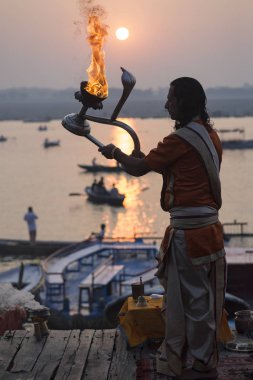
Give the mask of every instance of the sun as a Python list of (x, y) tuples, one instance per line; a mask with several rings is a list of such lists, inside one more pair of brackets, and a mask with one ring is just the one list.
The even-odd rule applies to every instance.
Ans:
[(125, 27), (119, 27), (116, 31), (115, 33), (117, 38), (117, 39), (121, 40), (125, 40), (128, 39), (129, 35), (129, 30)]

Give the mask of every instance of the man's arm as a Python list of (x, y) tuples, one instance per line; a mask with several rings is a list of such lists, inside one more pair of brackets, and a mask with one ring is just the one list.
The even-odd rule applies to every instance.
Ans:
[(114, 159), (121, 163), (124, 168), (125, 171), (130, 174), (137, 177), (144, 175), (150, 171), (151, 171), (150, 167), (147, 164), (143, 156), (143, 153), (141, 158), (135, 157), (132, 155), (128, 155), (124, 153), (118, 148), (114, 145), (110, 144), (103, 147), (99, 148), (99, 151), (108, 159)]

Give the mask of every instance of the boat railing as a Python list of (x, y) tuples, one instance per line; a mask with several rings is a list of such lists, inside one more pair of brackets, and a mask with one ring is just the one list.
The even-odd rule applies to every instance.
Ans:
[(140, 233), (128, 237), (124, 236), (114, 237), (106, 236), (103, 240), (103, 242), (109, 242), (107, 243), (114, 242), (120, 242), (139, 243), (144, 243), (150, 241), (155, 245), (159, 243), (163, 238), (164, 237), (148, 235)]
[(224, 234), (230, 236), (228, 235), (235, 236), (242, 236), (245, 234), (244, 227), (248, 225), (248, 223), (246, 222), (237, 222), (236, 218), (233, 222), (227, 223), (223, 223), (223, 226)]
[[(221, 140), (224, 140), (224, 135), (233, 134), (238, 138), (238, 134), (242, 136), (241, 137), (244, 141), (245, 137), (245, 129), (242, 127), (236, 127), (238, 128), (226, 129), (219, 129), (216, 131), (220, 134)], [(231, 138), (230, 136), (229, 139)]]
[[(124, 265), (113, 265), (114, 259), (113, 255), (111, 255), (97, 267), (92, 273), (82, 280), (79, 286), (79, 299), (78, 312), (80, 313), (82, 308), (88, 307), (88, 311), (91, 312), (94, 299), (95, 299), (95, 288), (108, 285), (111, 282), (117, 280), (115, 279), (124, 269)], [(82, 293), (87, 291), (88, 299), (87, 303), (83, 304), (83, 300)]]

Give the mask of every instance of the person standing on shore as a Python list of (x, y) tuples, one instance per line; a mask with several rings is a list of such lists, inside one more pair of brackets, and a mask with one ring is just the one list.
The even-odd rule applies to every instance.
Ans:
[[(98, 149), (107, 159), (116, 159), (128, 173), (134, 176), (142, 176), (152, 170), (162, 175), (163, 183), (161, 194), (161, 208), (170, 214), (170, 224), (166, 229), (157, 259), (158, 265), (156, 274), (165, 290), (163, 311), (166, 324), (165, 338), (157, 353), (157, 371), (172, 379), (179, 375), (183, 379), (204, 379), (217, 378), (218, 353), (217, 344), (219, 330), (221, 326), (225, 292), (225, 279), (226, 265), (222, 226), (218, 218), (218, 211), (222, 205), (219, 173), (222, 156), (222, 148), (220, 140), (210, 121), (206, 108), (206, 95), (200, 83), (193, 78), (183, 77), (171, 82), (165, 108), (175, 122), (175, 131), (167, 136), (146, 156), (142, 152), (138, 157), (135, 151), (129, 157), (112, 143)], [(192, 356), (194, 362), (190, 368), (185, 369), (187, 352)]]
[(38, 219), (38, 217), (34, 212), (32, 207), (30, 206), (28, 209), (27, 213), (24, 215), (24, 219), (27, 223), (29, 234), (31, 244), (35, 244), (36, 240), (36, 235), (37, 231), (36, 224), (36, 219)]

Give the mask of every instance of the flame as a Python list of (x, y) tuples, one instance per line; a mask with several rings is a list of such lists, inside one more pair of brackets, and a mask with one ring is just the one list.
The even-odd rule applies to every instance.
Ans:
[(91, 64), (87, 70), (88, 78), (88, 82), (85, 88), (87, 92), (100, 98), (106, 98), (108, 95), (108, 84), (106, 79), (105, 68), (105, 54), (103, 48), (105, 38), (108, 34), (107, 29), (109, 28), (101, 22), (101, 15), (95, 14), (91, 11), (88, 17), (88, 25), (87, 29), (88, 35), (87, 39), (90, 45), (92, 52)]

